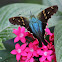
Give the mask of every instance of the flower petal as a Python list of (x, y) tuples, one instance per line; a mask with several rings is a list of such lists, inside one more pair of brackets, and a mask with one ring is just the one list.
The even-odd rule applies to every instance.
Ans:
[(38, 57), (39, 56), (35, 50), (33, 53), (33, 56)]
[(21, 31), (21, 27), (19, 25), (18, 30), (20, 33)]
[(29, 48), (32, 48), (33, 47), (33, 43), (31, 41), (29, 44)]
[(27, 52), (29, 52), (30, 50), (27, 46), (25, 50)]
[(44, 51), (40, 51), (40, 49), (37, 53), (40, 55), (43, 55), (44, 53)]
[(45, 32), (47, 32), (47, 35), (52, 35), (52, 33), (51, 33), (49, 28), (46, 28)]
[(21, 58), (22, 60), (26, 60), (27, 58), (27, 56), (22, 56)]
[(19, 61), (21, 56), (22, 55), (18, 54), (16, 56), (16, 60)]
[(27, 36), (28, 36), (28, 32), (25, 32), (24, 35)]
[(18, 30), (17, 29), (13, 29), (13, 33), (16, 35), (18, 35)]
[(19, 41), (19, 37), (18, 36), (14, 39), (14, 43), (15, 43)]
[(27, 56), (27, 58), (30, 58), (32, 55), (33, 54), (29, 52)]
[(22, 27), (21, 32), (24, 33), (25, 31), (25, 27)]
[(24, 50), (26, 48), (27, 44), (26, 43), (21, 45), (21, 50)]
[(27, 53), (25, 52), (21, 52), (22, 57), (23, 56), (27, 56)]
[(53, 42), (54, 40), (54, 32), (53, 34), (49, 36), (49, 41)]
[(24, 37), (20, 39), (22, 43), (25, 43), (26, 41), (25, 37)]
[(37, 52), (39, 55), (41, 51), (41, 49), (38, 49)]
[(42, 62), (47, 58), (43, 56), (40, 58), (39, 57), (39, 61)]
[(30, 62), (34, 62), (34, 58), (32, 58), (31, 57)]
[(10, 53), (14, 55), (18, 53), (17, 52), (15, 49), (10, 52)]
[(54, 52), (52, 50), (48, 50), (48, 54), (50, 55)]
[(39, 41), (36, 39), (33, 43), (34, 45), (39, 44)]
[(15, 50), (16, 48), (18, 50), (20, 47), (21, 46), (17, 43), (15, 46)]
[(46, 58), (50, 61), (52, 61), (52, 60), (51, 56), (49, 56)]

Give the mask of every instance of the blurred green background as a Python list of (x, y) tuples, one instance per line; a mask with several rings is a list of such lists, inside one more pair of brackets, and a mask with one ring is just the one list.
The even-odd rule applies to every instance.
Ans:
[(8, 4), (17, 3), (33, 3), (42, 4), (42, 0), (0, 0), (0, 7), (4, 6)]

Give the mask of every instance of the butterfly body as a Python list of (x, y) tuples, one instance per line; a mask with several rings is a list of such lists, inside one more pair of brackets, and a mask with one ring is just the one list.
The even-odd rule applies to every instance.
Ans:
[(39, 35), (40, 37), (39, 33), (39, 31), (41, 35), (42, 31), (42, 22), (36, 18), (32, 17), (32, 19), (30, 19), (30, 21), (29, 25), (31, 29), (34, 34), (37, 34), (37, 37)]
[(25, 17), (20, 16), (22, 17), (13, 17), (9, 19), (10, 23), (14, 24), (15, 26), (15, 24), (23, 26), (27, 28), (27, 30), (28, 30), (33, 33), (34, 37), (36, 37), (40, 42), (41, 44), (41, 41), (47, 44), (44, 38), (45, 30), (44, 30), (46, 27), (48, 19), (52, 17), (50, 16), (57, 12), (58, 8), (58, 6), (56, 5), (49, 7), (46, 9), (42, 11), (38, 14), (38, 17), (36, 17), (32, 15), (30, 18), (31, 19), (29, 19)]

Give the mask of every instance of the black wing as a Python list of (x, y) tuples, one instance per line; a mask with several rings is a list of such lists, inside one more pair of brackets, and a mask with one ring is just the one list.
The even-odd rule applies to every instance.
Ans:
[(38, 19), (44, 23), (47, 23), (48, 19), (51, 18), (52, 15), (57, 12), (58, 8), (58, 6), (56, 5), (49, 7), (44, 10), (38, 14)]
[(44, 10), (38, 14), (38, 18), (42, 23), (42, 33), (41, 37), (44, 43), (45, 43), (44, 38), (45, 30), (47, 23), (48, 19), (51, 18), (52, 15), (57, 12), (58, 8), (58, 6), (56, 5), (49, 7)]
[(26, 27), (28, 30), (29, 26), (29, 20), (27, 18), (23, 17), (13, 17), (9, 19), (10, 23), (14, 25), (20, 25)]

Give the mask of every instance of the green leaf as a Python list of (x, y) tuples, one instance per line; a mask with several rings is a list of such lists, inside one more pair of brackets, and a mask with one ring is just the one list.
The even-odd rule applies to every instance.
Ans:
[(44, 5), (52, 6), (53, 5), (58, 5), (59, 9), (59, 11), (61, 11), (62, 13), (62, 0), (42, 0)]
[(9, 54), (11, 53), (5, 50), (0, 50), (0, 62), (2, 61), (3, 62), (7, 59), (11, 57), (13, 57), (13, 55)]
[(2, 44), (2, 39), (0, 37), (0, 50), (1, 50), (5, 49), (3, 43)]
[(21, 2), (26, 3), (34, 3), (41, 4), (42, 0), (21, 0)]
[(16, 57), (11, 57), (9, 58), (3, 61), (6, 62), (17, 62)]
[(61, 23), (62, 17), (62, 16), (52, 16), (51, 19), (48, 20), (48, 27), (51, 27), (57, 25), (60, 21)]
[(14, 49), (15, 49), (15, 47), (14, 38), (9, 40), (8, 40), (4, 42), (3, 40), (3, 43), (7, 51), (8, 49), (9, 53), (11, 51)]
[[(14, 49), (16, 48), (14, 48), (16, 43), (14, 43), (14, 38), (11, 39), (4, 42), (3, 40), (4, 47), (5, 45), (6, 50), (10, 51)], [(29, 43), (35, 40), (30, 37), (26, 36), (27, 41), (25, 42)], [(23, 43), (19, 40), (20, 41), (16, 42), (20, 44), (20, 47)]]
[(54, 33), (54, 38), (55, 50), (56, 54), (57, 62), (62, 62), (62, 22), (60, 22), (60, 24), (59, 22), (55, 28)]
[[(9, 22), (9, 19), (10, 17), (18, 16), (19, 14), (22, 14), (20, 16), (24, 16), (29, 18), (30, 17), (30, 10), (32, 14), (34, 14), (36, 17), (38, 13), (41, 12), (41, 10), (43, 10), (48, 7), (47, 6), (39, 5), (37, 4), (16, 3), (16, 4), (10, 4), (10, 5), (6, 5), (6, 6), (4, 6), (4, 7), (0, 8), (0, 37), (2, 39), (2, 41), (5, 41), (10, 39), (16, 37), (15, 34), (12, 33), (13, 30), (13, 28), (15, 29), (15, 28), (19, 27), (17, 25), (13, 25)], [(48, 27), (55, 26), (59, 22), (58, 19), (62, 19), (62, 17), (61, 18), (59, 16), (55, 16), (55, 15), (51, 19), (50, 18), (48, 23), (49, 23)], [(41, 8), (42, 8), (42, 9)], [(40, 9), (41, 9), (41, 10)]]

